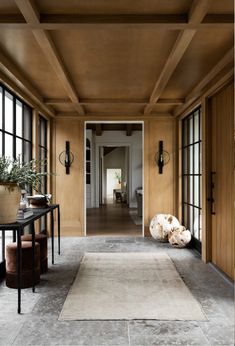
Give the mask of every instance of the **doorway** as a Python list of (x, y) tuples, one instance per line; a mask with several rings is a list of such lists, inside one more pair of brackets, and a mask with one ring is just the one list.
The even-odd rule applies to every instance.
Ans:
[[(85, 175), (86, 179), (85, 192), (85, 235), (91, 235), (124, 236), (141, 236), (144, 234), (143, 217), (143, 122), (93, 122), (87, 121), (85, 124), (85, 155), (86, 159), (85, 166)], [(141, 200), (136, 198), (141, 194)]]

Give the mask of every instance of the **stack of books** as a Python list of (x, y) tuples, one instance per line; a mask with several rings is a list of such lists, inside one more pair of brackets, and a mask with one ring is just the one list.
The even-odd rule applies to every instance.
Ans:
[(19, 209), (17, 217), (17, 220), (23, 220), (29, 217), (33, 216), (33, 212), (31, 210), (27, 210)]

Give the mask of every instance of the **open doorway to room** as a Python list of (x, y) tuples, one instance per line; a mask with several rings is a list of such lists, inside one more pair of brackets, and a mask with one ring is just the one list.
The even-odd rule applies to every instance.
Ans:
[(86, 185), (85, 194), (85, 215), (86, 235), (128, 236), (143, 236), (143, 230), (143, 137), (143, 126), (142, 122), (85, 122), (85, 155), (86, 159), (85, 166)]

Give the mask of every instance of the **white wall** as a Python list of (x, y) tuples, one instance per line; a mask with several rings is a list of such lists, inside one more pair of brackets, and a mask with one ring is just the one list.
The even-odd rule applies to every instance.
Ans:
[(119, 146), (123, 147), (128, 146), (129, 148), (129, 167), (130, 171), (129, 194), (129, 206), (132, 208), (137, 206), (135, 194), (135, 188), (142, 186), (142, 131), (133, 131), (132, 136), (126, 136), (126, 131), (104, 131), (101, 136), (96, 136), (95, 140), (96, 146), (96, 204), (97, 208), (99, 205), (97, 197), (99, 190), (98, 169), (97, 165), (99, 164), (99, 146)]
[(107, 185), (107, 178), (106, 173), (107, 169), (117, 169), (117, 168), (121, 169), (122, 173), (122, 181), (125, 179), (126, 175), (125, 158), (125, 154), (126, 148), (124, 147), (120, 147), (116, 148), (111, 152), (104, 156), (104, 167), (105, 179), (104, 183), (105, 189), (105, 197), (107, 193), (106, 189)]

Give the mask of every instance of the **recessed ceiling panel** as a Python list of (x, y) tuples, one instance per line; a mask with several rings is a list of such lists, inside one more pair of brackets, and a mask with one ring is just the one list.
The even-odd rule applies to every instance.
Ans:
[(20, 11), (18, 9), (17, 5), (16, 5), (14, 0), (0, 0), (0, 12), (3, 13), (19, 13)]
[(211, 0), (211, 5), (209, 9), (208, 13), (233, 13), (234, 9), (234, 1), (232, 0), (213, 0), (212, 2)]
[(164, 98), (184, 98), (210, 71), (223, 57), (233, 46), (233, 31), (226, 29), (219, 29), (198, 31), (187, 50), (172, 76), (166, 88), (160, 97)]
[(74, 106), (71, 102), (70, 104), (53, 104), (52, 106), (57, 113), (60, 112), (74, 112), (76, 111)]
[(125, 13), (150, 13), (154, 14), (159, 13), (185, 13), (189, 10), (192, 0), (135, 0), (68, 0), (64, 1), (52, 0), (37, 0), (36, 3), (41, 13), (77, 13), (81, 14), (86, 13), (118, 14)]
[(112, 114), (138, 114), (142, 113), (143, 115), (143, 111), (144, 107), (143, 106), (135, 105), (127, 105), (117, 104), (109, 105), (101, 104), (97, 104), (95, 105), (86, 105), (85, 108), (86, 113), (91, 114), (95, 113), (100, 114), (107, 114), (105, 115)]
[(125, 29), (121, 27), (107, 27), (106, 29), (98, 27), (87, 29), (81, 28), (81, 30), (75, 31), (53, 31), (53, 38), (65, 65), (77, 89), (80, 98), (105, 98), (110, 99), (135, 98), (139, 99), (148, 98), (162, 69), (176, 39), (177, 35), (177, 31), (165, 31), (154, 29), (135, 29), (133, 28)]
[(151, 113), (171, 113), (174, 109), (177, 106), (171, 105), (161, 104), (157, 104), (153, 106)]
[(33, 35), (30, 31), (22, 30), (14, 30), (2, 29), (0, 32), (0, 44), (3, 50), (25, 77), (36, 87), (43, 97), (51, 98), (60, 97), (65, 97), (67, 96), (59, 81), (50, 65), (47, 61)]

